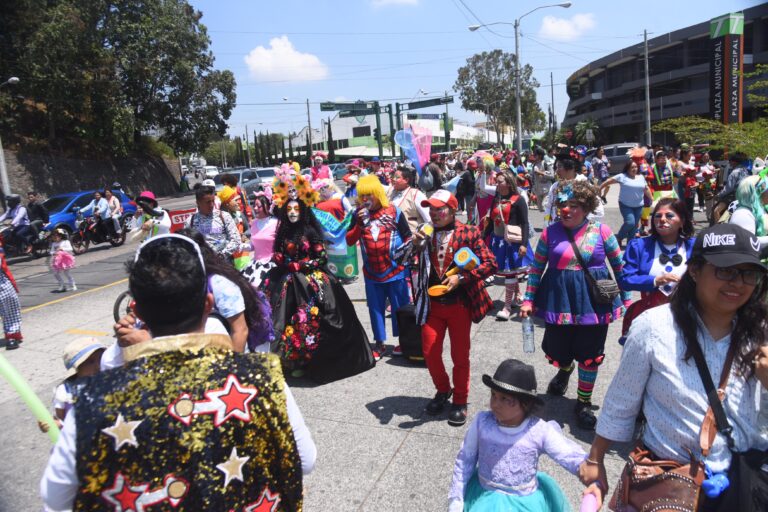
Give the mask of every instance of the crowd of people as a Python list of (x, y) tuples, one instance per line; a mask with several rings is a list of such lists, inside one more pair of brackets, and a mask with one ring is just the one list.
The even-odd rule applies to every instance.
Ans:
[[(171, 234), (155, 197), (147, 191), (138, 198), (144, 221), (137, 224), (144, 239), (128, 269), (134, 311), (114, 325), (118, 342), (109, 348), (87, 339), (67, 348), (65, 364), (77, 373), (56, 394), (60, 436), (40, 486), (49, 509), (134, 510), (161, 503), (192, 510), (300, 510), (303, 476), (313, 469), (317, 450), (285, 379), (307, 378), (321, 385), (370, 371), (382, 357), (402, 355), (405, 347), (385, 345), (412, 324), (420, 330), (420, 352), (436, 392), (424, 407), (428, 415), (445, 415), (450, 426), (466, 425), (470, 383), (471, 329), (494, 309), (488, 286), (502, 284), (504, 299), (495, 319), (538, 317), (545, 327), (541, 348), (553, 371), (545, 394), (565, 396), (572, 372), (577, 374), (574, 426), (596, 434), (587, 452), (538, 412), (542, 403), (533, 367), (512, 357), (481, 379), (490, 389), (489, 409), (473, 417), (454, 465), (448, 510), (568, 510), (567, 501), (555, 480), (538, 470), (538, 457), (545, 453), (583, 482), (586, 493), (618, 510), (639, 510), (652, 499), (664, 510), (765, 510), (766, 471), (768, 441), (758, 426), (760, 395), (768, 390), (767, 282), (762, 250), (768, 240), (764, 206), (768, 201), (768, 173), (742, 155), (731, 155), (731, 173), (726, 176), (685, 145), (674, 150), (636, 148), (623, 171), (614, 175), (602, 149), (588, 159), (586, 148), (558, 147), (519, 155), (509, 150), (433, 154), (427, 162), (349, 162), (341, 192), (320, 155), (308, 176), (289, 163), (277, 168), (273, 185), (249, 198), (226, 176), (221, 192), (205, 181), (194, 190), (197, 209), (183, 230)], [(609, 324), (622, 321), (623, 354), (598, 415), (592, 393), (605, 353)], [(631, 441), (638, 421), (644, 426), (620, 482), (607, 482), (603, 458), (613, 442)], [(343, 285), (357, 280), (359, 251), (371, 330), (367, 333)], [(619, 206), (624, 222), (616, 235), (604, 221), (606, 194), (612, 185), (620, 186)], [(693, 221), (697, 198), (713, 224), (696, 233)], [(731, 482), (717, 494), (708, 491), (717, 475)], [(447, 333), (452, 367), (449, 374), (442, 356)], [(544, 224), (535, 227), (529, 210), (544, 211)], [(70, 279), (64, 255), (56, 279)], [(0, 286), (13, 280), (0, 273)]]

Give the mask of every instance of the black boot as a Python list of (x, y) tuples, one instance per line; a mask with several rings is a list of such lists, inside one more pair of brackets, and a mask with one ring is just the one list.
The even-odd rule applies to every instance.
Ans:
[(444, 393), (438, 392), (432, 400), (427, 404), (426, 408), (426, 412), (431, 415), (436, 415), (441, 413), (449, 402), (452, 395), (452, 391)]
[(567, 390), (570, 376), (573, 371), (567, 371), (560, 369), (553, 379), (550, 382), (547, 389), (547, 394), (559, 396), (564, 396)]
[(467, 417), (467, 405), (453, 404), (450, 411), (448, 418), (448, 424), (452, 426), (462, 426), (466, 423)]
[(579, 400), (576, 402), (575, 409), (577, 423), (579, 427), (585, 430), (594, 430), (597, 420), (592, 410), (592, 404), (589, 402), (583, 402)]

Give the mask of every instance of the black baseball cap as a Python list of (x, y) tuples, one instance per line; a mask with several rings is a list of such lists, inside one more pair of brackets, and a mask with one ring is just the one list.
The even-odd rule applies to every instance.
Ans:
[(702, 231), (697, 236), (692, 251), (692, 257), (701, 256), (708, 262), (718, 267), (728, 267), (743, 264), (752, 264), (767, 269), (760, 259), (760, 243), (757, 237), (742, 227), (733, 224), (723, 223), (717, 224)]

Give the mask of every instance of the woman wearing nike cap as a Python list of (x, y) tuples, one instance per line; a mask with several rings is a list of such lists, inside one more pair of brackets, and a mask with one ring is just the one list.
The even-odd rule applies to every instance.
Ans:
[[(744, 464), (755, 462), (758, 468), (767, 462), (768, 439), (760, 432), (760, 393), (768, 387), (768, 347), (765, 330), (768, 317), (766, 268), (759, 259), (759, 240), (740, 226), (719, 223), (698, 234), (687, 267), (668, 304), (649, 309), (634, 320), (628, 334), (620, 365), (606, 394), (587, 465), (581, 474), (582, 482), (598, 481), (608, 489), (603, 457), (613, 442), (625, 442), (633, 439), (636, 418), (642, 409), (646, 423), (639, 446), (648, 451), (651, 460), (663, 459), (684, 465), (701, 460), (711, 473), (727, 475), (730, 485), (716, 499), (699, 494), (697, 510), (768, 510), (767, 495), (744, 489)], [(731, 433), (714, 424), (706, 391), (696, 361), (701, 353), (714, 387), (725, 391), (721, 402)]]

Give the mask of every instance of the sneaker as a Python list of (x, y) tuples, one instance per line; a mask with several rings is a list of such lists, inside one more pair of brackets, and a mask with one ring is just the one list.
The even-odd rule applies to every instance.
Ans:
[(14, 350), (19, 348), (19, 340), (13, 339), (8, 339), (6, 345), (6, 350)]
[(587, 402), (577, 401), (574, 409), (576, 414), (577, 425), (584, 430), (594, 430), (597, 420), (592, 410), (592, 406), (591, 402)]
[(571, 373), (560, 370), (550, 382), (547, 389), (547, 394), (559, 396), (564, 396), (567, 390), (568, 386), (569, 380)]
[(60, 293), (62, 293), (66, 291), (66, 287), (64, 285), (60, 285), (55, 291), (55, 292)]
[(398, 357), (403, 355), (401, 346), (399, 345), (397, 345), (392, 351), (391, 355), (394, 356)]
[(426, 409), (427, 414), (434, 415), (441, 413), (449, 402), (452, 395), (452, 391), (442, 393), (438, 392), (432, 400), (427, 404)]
[(462, 426), (466, 423), (467, 417), (467, 404), (458, 405), (460, 404), (453, 404), (449, 413), (448, 420), (448, 424), (451, 426)]
[(496, 315), (496, 319), (500, 321), (507, 321), (510, 319), (511, 315), (511, 311), (506, 307), (503, 308), (503, 309), (499, 311)]
[(78, 289), (76, 285), (74, 284), (72, 285), (71, 285), (69, 289), (71, 290), (69, 291), (77, 291)]
[(373, 352), (373, 356), (375, 361), (380, 361), (386, 354), (386, 346), (383, 344), (375, 344), (375, 345), (372, 351)]

